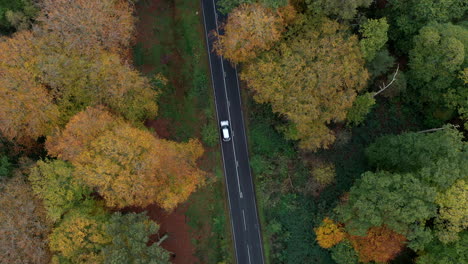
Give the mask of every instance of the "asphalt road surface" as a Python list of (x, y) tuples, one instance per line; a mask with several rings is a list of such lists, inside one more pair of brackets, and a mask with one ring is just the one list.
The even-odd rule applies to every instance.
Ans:
[(250, 168), (243, 116), (242, 111), (237, 70), (227, 61), (213, 53), (213, 30), (217, 30), (221, 16), (215, 9), (215, 0), (202, 0), (202, 7), (212, 80), (219, 127), (219, 120), (229, 120), (231, 130), (231, 141), (221, 143), (230, 211), (233, 238), (237, 262), (239, 264), (263, 264), (264, 260), (261, 233), (256, 205), (254, 188)]

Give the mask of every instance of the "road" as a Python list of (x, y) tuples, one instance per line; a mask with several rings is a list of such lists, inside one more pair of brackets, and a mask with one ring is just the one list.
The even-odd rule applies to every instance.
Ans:
[(216, 13), (215, 0), (202, 0), (202, 8), (208, 52), (218, 120), (218, 127), (220, 120), (229, 120), (232, 133), (232, 140), (228, 142), (221, 142), (226, 183), (231, 219), (232, 232), (237, 264), (263, 264), (264, 260), (261, 233), (257, 210), (253, 183), (250, 168), (244, 122), (241, 105), (241, 101), (237, 71), (229, 62), (213, 53), (213, 36), (209, 33), (218, 29), (220, 15)]

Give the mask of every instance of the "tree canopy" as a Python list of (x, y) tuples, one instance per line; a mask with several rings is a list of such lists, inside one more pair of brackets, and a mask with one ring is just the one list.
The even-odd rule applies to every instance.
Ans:
[(35, 199), (30, 187), (23, 177), (19, 176), (9, 179), (0, 179), (0, 253), (0, 263), (12, 263), (16, 264), (25, 263), (33, 263), (44, 264), (49, 263), (50, 255), (47, 244), (47, 235), (50, 231), (50, 224), (46, 221), (44, 209), (39, 200)]
[(461, 111), (468, 108), (468, 90), (465, 84), (460, 77), (460, 73), (468, 66), (468, 27), (449, 24), (431, 24), (422, 28), (414, 38), (414, 47), (410, 52), (409, 68), (410, 84), (415, 94), (413, 100), (420, 102), (434, 112), (438, 109), (448, 109), (454, 111)]
[(363, 7), (368, 7), (372, 2), (372, 0), (350, 0), (346, 1), (336, 0), (305, 0), (309, 10), (314, 13), (331, 16), (336, 16), (340, 18), (347, 19), (352, 19), (356, 14), (358, 8)]
[(256, 57), (261, 52), (270, 49), (276, 41), (280, 39), (283, 32), (288, 21), (293, 17), (295, 12), (293, 7), (289, 6), (283, 8), (283, 12), (275, 11), (260, 4), (243, 4), (233, 10), (229, 15), (226, 23), (220, 28), (225, 33), (217, 36), (217, 40), (214, 45), (214, 49), (218, 54), (223, 56), (235, 63), (244, 62)]
[(279, 44), (277, 48), (270, 50), (257, 59), (247, 64), (241, 73), (241, 77), (254, 93), (254, 98), (257, 102), (271, 104), (273, 111), (285, 116), (292, 124), (286, 133), (289, 138), (300, 139), (300, 147), (304, 149), (315, 150), (321, 147), (328, 147), (334, 140), (334, 135), (327, 126), (332, 121), (344, 121), (348, 109), (351, 107), (358, 91), (364, 88), (368, 77), (356, 37), (348, 33), (346, 27), (327, 19), (322, 19), (318, 24), (304, 26), (302, 34), (298, 34)]
[[(119, 207), (132, 206), (145, 206), (155, 202), (165, 209), (170, 210), (174, 208), (181, 202), (185, 201), (192, 192), (205, 181), (205, 173), (197, 168), (196, 161), (203, 154), (203, 149), (198, 140), (191, 140), (186, 143), (178, 143), (156, 138), (150, 132), (138, 129), (114, 117), (101, 108), (89, 108), (71, 119), (63, 131), (52, 137), (48, 138), (46, 146), (50, 154), (69, 160), (76, 168), (73, 175), (88, 186), (98, 191), (105, 199), (107, 205)], [(92, 129), (88, 129), (91, 124)]]

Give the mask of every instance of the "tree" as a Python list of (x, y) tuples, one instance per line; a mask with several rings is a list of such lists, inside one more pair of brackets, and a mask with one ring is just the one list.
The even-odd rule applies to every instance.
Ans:
[(376, 54), (385, 44), (388, 40), (387, 33), (389, 26), (385, 17), (380, 19), (369, 19), (364, 23), (361, 26), (359, 30), (362, 35), (362, 39), (360, 41), (360, 47), (364, 57), (368, 61), (372, 61), (376, 55)]
[(11, 263), (15, 264), (26, 263), (49, 263), (50, 257), (46, 239), (47, 235), (50, 231), (50, 226), (45, 217), (45, 213), (40, 203), (33, 195), (31, 188), (21, 175), (7, 180), (5, 179), (0, 180), (0, 253), (0, 263)]
[(414, 35), (424, 26), (431, 22), (437, 22), (441, 23), (455, 21), (463, 17), (463, 15), (467, 13), (468, 8), (464, 0), (389, 0), (386, 8), (387, 16), (391, 25), (389, 33), (390, 38), (395, 42), (398, 49), (404, 53), (408, 52), (411, 48), (411, 42)]
[(329, 185), (335, 181), (335, 174), (336, 176), (335, 168), (333, 164), (318, 164), (318, 166), (314, 167), (312, 170), (312, 176), (316, 182), (323, 186), (325, 186)]
[(102, 252), (103, 247), (111, 242), (111, 238), (106, 232), (106, 226), (109, 216), (104, 211), (101, 206), (97, 204), (92, 200), (88, 200), (79, 207), (73, 209), (68, 212), (60, 223), (53, 230), (49, 237), (49, 246), (51, 250), (55, 255), (53, 258), (53, 263), (102, 263), (104, 259)]
[(342, 226), (342, 225), (336, 223), (332, 220), (328, 218), (324, 218), (322, 223), (319, 227), (314, 229), (317, 237), (317, 243), (323, 248), (330, 248), (341, 242), (345, 238), (346, 234)]
[(460, 233), (460, 240), (451, 243), (445, 244), (440, 242), (436, 240), (426, 247), (426, 248), (422, 253), (416, 260), (416, 264), (451, 264), (468, 263), (468, 253), (466, 249), (466, 245), (468, 244), (468, 232), (466, 230)]
[(350, 236), (350, 240), (359, 257), (359, 261), (366, 263), (372, 261), (379, 263), (387, 263), (394, 258), (401, 252), (405, 245), (406, 237), (393, 231), (384, 226), (380, 227), (373, 227), (368, 230), (366, 236)]
[[(287, 23), (279, 11), (275, 12), (271, 9), (267, 8), (260, 4), (257, 3), (253, 4), (243, 4), (233, 10), (229, 15), (226, 23), (220, 28), (225, 33), (222, 35), (214, 34), (218, 37), (214, 45), (214, 50), (221, 56), (225, 57), (234, 63), (244, 62), (254, 58), (261, 52), (270, 49), (281, 37)], [(288, 6), (289, 11), (294, 15), (294, 7)]]
[(374, 94), (372, 93), (365, 93), (365, 94), (357, 96), (355, 102), (354, 100), (353, 105), (349, 110), (347, 114), (347, 124), (350, 125), (356, 125), (356, 126), (362, 123), (371, 110), (372, 108), (375, 104)]
[(308, 9), (315, 13), (322, 14), (329, 16), (337, 16), (344, 19), (351, 19), (355, 16), (357, 12), (357, 8), (364, 8), (369, 6), (372, 2), (372, 0), (350, 0), (346, 1), (338, 0), (306, 0), (306, 2)]
[(0, 154), (0, 180), (9, 176), (10, 176), (11, 171), (12, 169), (12, 165), (9, 160), (7, 155)]
[(91, 192), (83, 183), (79, 182), (72, 176), (74, 170), (70, 163), (59, 160), (49, 161), (51, 160), (42, 161), (40, 160), (31, 170), (29, 177), (35, 195), (41, 199), (47, 211), (47, 216), (51, 221), (56, 222), (61, 218), (63, 214), (82, 203), (82, 201), (88, 197)]
[(462, 141), (463, 136), (456, 129), (450, 128), (432, 133), (405, 133), (401, 135), (391, 135), (380, 137), (366, 149), (366, 155), (369, 161), (372, 166), (383, 170), (399, 172), (412, 172), (428, 166), (438, 160), (445, 158), (451, 161), (455, 160), (463, 153), (465, 153), (466, 143)]
[(368, 73), (363, 67), (364, 61), (358, 46), (357, 37), (346, 32), (346, 27), (327, 19), (323, 19), (316, 25), (306, 25), (276, 48), (266, 52), (262, 56), (246, 65), (240, 76), (254, 93), (254, 99), (259, 103), (270, 103), (274, 112), (284, 115), (291, 122), (291, 126), (284, 129), (286, 136), (292, 139), (299, 139), (301, 148), (309, 150), (316, 150), (321, 147), (327, 148), (334, 140), (334, 136), (327, 126), (331, 122), (344, 120), (347, 112), (355, 100), (357, 91), (361, 90), (366, 84)]
[(53, 137), (48, 138), (46, 146), (50, 154), (69, 160), (75, 167), (74, 177), (100, 193), (105, 199), (107, 205), (120, 207), (131, 206), (145, 206), (155, 202), (165, 209), (170, 210), (174, 208), (181, 202), (185, 201), (196, 188), (204, 182), (205, 173), (197, 168), (196, 161), (203, 153), (203, 148), (197, 140), (191, 140), (186, 143), (178, 143), (156, 138), (148, 131), (139, 130), (105, 112), (102, 108), (90, 108), (75, 116), (62, 132)]
[(289, 5), (287, 0), (261, 0), (257, 1), (247, 0), (220, 0), (216, 2), (217, 8), (217, 10), (221, 13), (225, 15), (232, 12), (232, 10), (239, 6), (246, 4), (260, 3), (262, 5), (267, 8), (276, 9)]
[(105, 259), (104, 263), (144, 263), (165, 264), (169, 264), (169, 253), (157, 243), (147, 246), (149, 240), (149, 236), (158, 232), (159, 227), (155, 222), (151, 221), (147, 215), (143, 213), (139, 214), (133, 213), (123, 215), (119, 212), (115, 212), (110, 218), (109, 222), (106, 227), (106, 231), (112, 238), (112, 243), (108, 245), (103, 249), (104, 259)]
[(436, 198), (436, 202), (439, 207), (439, 212), (436, 221), (436, 227), (439, 240), (445, 243), (456, 241), (459, 240), (458, 233), (468, 228), (468, 185), (466, 180), (458, 180), (456, 183), (443, 193), (439, 193)]
[(32, 42), (32, 36), (30, 32), (22, 32), (14, 35), (12, 38), (7, 38), (0, 42), (0, 132), (9, 140), (21, 141), (34, 140), (41, 136), (46, 135), (51, 131), (58, 117), (59, 113), (57, 107), (53, 103), (53, 99), (44, 86), (35, 82), (31, 67), (30, 66), (34, 61), (34, 55), (35, 51)]
[(448, 24), (431, 24), (422, 28), (417, 36), (414, 37), (414, 48), (410, 51), (409, 70), (411, 88), (416, 93), (412, 96), (418, 101), (431, 110), (433, 115), (437, 118), (435, 113), (437, 109), (448, 109), (454, 111), (459, 109), (468, 107), (468, 103), (466, 99), (468, 96), (466, 86), (459, 77), (459, 73), (468, 65), (468, 28), (467, 26), (458, 26), (447, 23)]
[(334, 261), (338, 264), (357, 264), (359, 263), (358, 258), (358, 256), (356, 252), (349, 241), (345, 239), (345, 241), (338, 244), (330, 249), (331, 251), (331, 256)]
[(364, 236), (366, 231), (372, 227), (385, 225), (389, 228), (397, 232), (406, 236), (410, 231), (410, 225), (416, 223), (423, 225), (429, 219), (436, 216), (436, 206), (434, 202), (436, 194), (436, 188), (426, 185), (413, 174), (394, 174), (384, 171), (375, 173), (371, 172), (367, 172), (363, 174), (361, 179), (358, 179), (350, 191), (349, 200), (346, 204), (337, 207), (336, 212), (338, 213), (340, 222), (345, 223), (346, 230), (352, 235)]
[(31, 0), (11, 0), (0, 2), (0, 28), (2, 31), (11, 27), (14, 27), (19, 30), (23, 30), (30, 26), (31, 19), (36, 16), (38, 9)]
[(41, 15), (36, 19), (40, 24), (44, 34), (56, 34), (60, 36), (64, 42), (69, 42), (73, 48), (84, 51), (82, 53), (91, 52), (97, 48), (102, 47), (109, 51), (118, 51), (129, 46), (134, 32), (135, 19), (132, 15), (133, 10), (128, 1), (120, 0), (103, 0), (99, 1), (79, 0), (72, 1), (64, 0), (44, 0), (41, 4)]
[(106, 131), (111, 129), (116, 126), (121, 125), (122, 121), (112, 115), (102, 106), (98, 106), (96, 107), (90, 107), (72, 117), (64, 129), (55, 133), (47, 138), (45, 146), (49, 154), (49, 155), (57, 157), (61, 159), (73, 162), (79, 155), (87, 149), (90, 142), (100, 136)]

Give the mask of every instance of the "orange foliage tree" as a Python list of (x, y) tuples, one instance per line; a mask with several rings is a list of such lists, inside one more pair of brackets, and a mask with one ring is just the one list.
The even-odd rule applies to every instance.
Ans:
[(0, 40), (0, 131), (4, 136), (10, 140), (22, 141), (32, 139), (34, 140), (41, 136), (49, 133), (53, 127), (59, 115), (58, 109), (53, 103), (53, 99), (44, 86), (35, 82), (35, 76), (31, 70), (31, 66), (34, 62), (34, 47), (32, 44), (32, 35), (28, 32), (22, 32), (15, 35), (11, 38), (7, 38)]
[(76, 0), (72, 1), (66, 0), (45, 0), (41, 2), (41, 9), (42, 13), (37, 19), (46, 34), (54, 33), (60, 36), (65, 41), (72, 43), (72, 46), (78, 49), (86, 51), (91, 51), (99, 45), (110, 51), (117, 51), (129, 45), (133, 36), (135, 19), (132, 15), (133, 10), (128, 1), (122, 0)]
[(367, 231), (367, 235), (363, 237), (359, 236), (349, 236), (349, 239), (359, 256), (359, 261), (366, 263), (372, 261), (380, 263), (386, 263), (396, 257), (401, 251), (404, 248), (406, 240), (405, 236), (399, 234), (384, 226), (379, 227), (372, 227)]
[(76, 168), (74, 176), (81, 180), (90, 187), (96, 189), (105, 199), (108, 206), (122, 207), (129, 206), (145, 206), (155, 202), (163, 208), (170, 210), (174, 208), (181, 202), (185, 201), (188, 197), (205, 180), (205, 173), (197, 168), (196, 161), (203, 153), (203, 148), (197, 140), (191, 140), (186, 143), (177, 143), (156, 138), (150, 132), (137, 129), (111, 115), (101, 108), (89, 108), (73, 117), (61, 133), (47, 139), (46, 146), (50, 154), (69, 160)]
[(336, 223), (332, 220), (327, 217), (322, 221), (322, 223), (319, 227), (314, 229), (317, 239), (318, 244), (323, 248), (330, 248), (339, 243), (346, 237), (346, 234), (342, 226), (342, 225)]
[(274, 43), (280, 39), (282, 33), (285, 29), (287, 20), (294, 16), (295, 12), (293, 7), (289, 6), (282, 9), (283, 13), (268, 8), (261, 4), (256, 3), (252, 4), (242, 4), (231, 12), (228, 17), (227, 22), (221, 29), (225, 31), (223, 35), (214, 34), (218, 37), (214, 45), (214, 49), (218, 54), (223, 56), (235, 63), (244, 62), (255, 57), (259, 52), (270, 49)]

